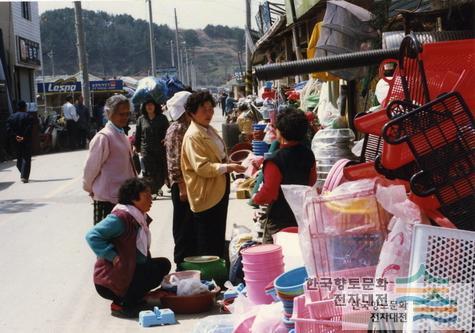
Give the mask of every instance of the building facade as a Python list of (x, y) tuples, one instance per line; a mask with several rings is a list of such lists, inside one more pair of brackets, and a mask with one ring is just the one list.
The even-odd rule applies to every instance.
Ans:
[(41, 69), (41, 45), (40, 20), (38, 6), (38, 2), (18, 2), (0, 2), (0, 160), (4, 159), (6, 147), (5, 121), (14, 110), (17, 102), (23, 100), (26, 102), (36, 102), (36, 94), (35, 71)]

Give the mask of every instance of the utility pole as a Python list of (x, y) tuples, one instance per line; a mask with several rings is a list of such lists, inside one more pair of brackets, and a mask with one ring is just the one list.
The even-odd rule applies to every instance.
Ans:
[(174, 9), (175, 21), (175, 39), (177, 58), (177, 71), (178, 77), (181, 81), (182, 80), (181, 75), (181, 67), (180, 56), (179, 45), (178, 28), (178, 24), (177, 17), (176, 8)]
[(54, 50), (52, 50), (47, 54), (50, 59), (52, 68), (52, 72), (51, 74), (54, 79), (55, 74), (54, 65)]
[(170, 44), (171, 56), (171, 66), (174, 67), (175, 67), (174, 51), (174, 49), (173, 40), (170, 40)]
[[(250, 38), (250, 34), (246, 34), (246, 65), (245, 86), (245, 91), (246, 95), (251, 95), (252, 93), (252, 72), (251, 55), (251, 51), (249, 46), (251, 41), (247, 39)], [(245, 0), (246, 8), (246, 29), (251, 29), (251, 0)]]
[(180, 70), (179, 71), (179, 78), (184, 84), (184, 72), (183, 68), (184, 68), (183, 56), (183, 52), (181, 48), (179, 48), (179, 57), (178, 62)]
[(188, 54), (187, 50), (186, 43), (184, 43), (185, 59), (186, 77), (185, 83), (186, 82), (189, 86), (190, 84), (190, 78), (189, 63)]
[(149, 32), (150, 37), (150, 41), (151, 61), (151, 72), (153, 77), (155, 77), (156, 72), (155, 55), (154, 39), (153, 28), (152, 9), (152, 0), (147, 0), (149, 5), (149, 28), (150, 34)]
[(91, 118), (93, 114), (91, 106), (90, 93), (90, 89), (88, 73), (87, 59), (85, 45), (85, 39), (83, 26), (81, 1), (74, 1), (75, 9), (75, 21), (76, 25), (77, 45), (79, 61), (79, 68), (82, 74), (82, 93), (84, 100), (84, 104), (89, 110)]

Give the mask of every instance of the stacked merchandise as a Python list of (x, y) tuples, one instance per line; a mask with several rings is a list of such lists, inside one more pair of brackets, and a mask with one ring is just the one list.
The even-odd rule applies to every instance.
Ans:
[(254, 155), (259, 156), (264, 156), (265, 153), (268, 152), (269, 148), (269, 144), (264, 141), (264, 129), (265, 131), (267, 125), (265, 124), (254, 124), (253, 126), (252, 124), (253, 131), (253, 135), (252, 148)]
[(469, 230), (475, 230), (473, 219), (475, 215), (475, 155), (473, 151), (475, 140), (475, 123), (473, 115), (475, 108), (475, 98), (471, 91), (475, 85), (475, 50), (469, 46), (474, 44), (474, 39), (426, 44), (422, 50), (414, 36), (408, 36), (402, 42), (399, 66), (392, 81), (384, 109), (374, 113), (355, 118), (355, 126), (362, 132), (379, 141), (375, 153), (376, 159), (354, 167), (350, 167), (345, 171), (348, 179), (356, 179), (380, 174), (404, 184), (411, 190), (412, 200), (441, 225)]

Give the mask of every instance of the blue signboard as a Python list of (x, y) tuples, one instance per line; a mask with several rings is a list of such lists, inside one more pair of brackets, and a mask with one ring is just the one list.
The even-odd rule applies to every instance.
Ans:
[[(44, 83), (37, 83), (38, 94), (44, 92), (48, 94), (59, 93), (80, 93), (82, 87), (81, 82), (48, 82)], [(123, 90), (123, 80), (107, 80), (105, 81), (90, 81), (90, 88), (91, 92), (115, 92)]]

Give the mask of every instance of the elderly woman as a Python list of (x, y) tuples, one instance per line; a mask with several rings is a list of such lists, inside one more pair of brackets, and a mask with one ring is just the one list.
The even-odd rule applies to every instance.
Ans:
[(276, 126), (277, 138), (280, 144), (279, 149), (274, 152), (271, 156), (264, 161), (263, 173), (264, 177), (263, 184), (259, 191), (253, 198), (253, 202), (260, 205), (269, 204), (268, 215), (264, 230), (263, 243), (272, 243), (274, 234), (287, 227), (298, 226), (295, 217), (289, 205), (284, 196), (281, 185), (306, 185), (313, 186), (316, 180), (316, 166), (314, 154), (304, 143), (308, 128), (308, 122), (306, 117), (303, 112), (292, 108), (287, 108), (278, 115)]
[(124, 181), (137, 175), (132, 160), (132, 155), (131, 146), (127, 137), (124, 132), (123, 128), (127, 126), (128, 120), (130, 113), (130, 104), (127, 98), (122, 95), (114, 95), (107, 100), (104, 108), (109, 120), (103, 129), (97, 133), (90, 143), (89, 153), (85, 164), (83, 178), (83, 188), (94, 199), (94, 224), (98, 223), (109, 214), (114, 206), (118, 201), (118, 194), (119, 188)]
[(224, 142), (217, 132), (210, 124), (214, 114), (215, 101), (208, 91), (194, 92), (188, 99), (185, 108), (192, 120), (183, 140), (181, 162), (181, 166), (189, 203), (192, 210), (197, 241), (197, 255), (216, 255), (222, 257), (224, 253), (226, 224), (230, 182), (228, 172), (244, 172), (245, 168), (237, 164), (228, 164), (225, 146)]
[(143, 103), (141, 109), (142, 115), (138, 118), (136, 126), (135, 143), (134, 145), (137, 152), (141, 153), (144, 166), (143, 175), (150, 181), (152, 188), (152, 195), (154, 199), (163, 194), (161, 189), (165, 183), (167, 172), (166, 152), (164, 144), (164, 140), (167, 129), (169, 125), (167, 118), (162, 113), (161, 107), (151, 99)]
[(165, 258), (151, 258), (150, 251), (151, 235), (149, 227), (152, 220), (147, 214), (152, 204), (150, 186), (142, 179), (133, 178), (126, 181), (119, 189), (119, 202), (114, 208), (111, 214), (93, 227), (86, 235), (86, 239), (93, 252), (98, 256), (94, 271), (94, 284), (99, 295), (106, 299), (112, 300), (111, 311), (112, 316), (132, 318), (137, 317), (140, 303), (145, 295), (151, 290), (159, 286), (164, 276), (170, 271), (171, 265), (169, 260)]
[(190, 124), (190, 118), (186, 112), (184, 106), (191, 93), (186, 91), (175, 93), (173, 97), (167, 101), (167, 109), (173, 121), (167, 131), (165, 138), (165, 143), (167, 154), (167, 158), (169, 182), (171, 186), (171, 195), (173, 206), (173, 236), (175, 245), (174, 250), (174, 260), (177, 265), (183, 262), (184, 258), (195, 254), (195, 245), (193, 223), (193, 217), (187, 197), (186, 187), (181, 169), (181, 149), (184, 136)]

